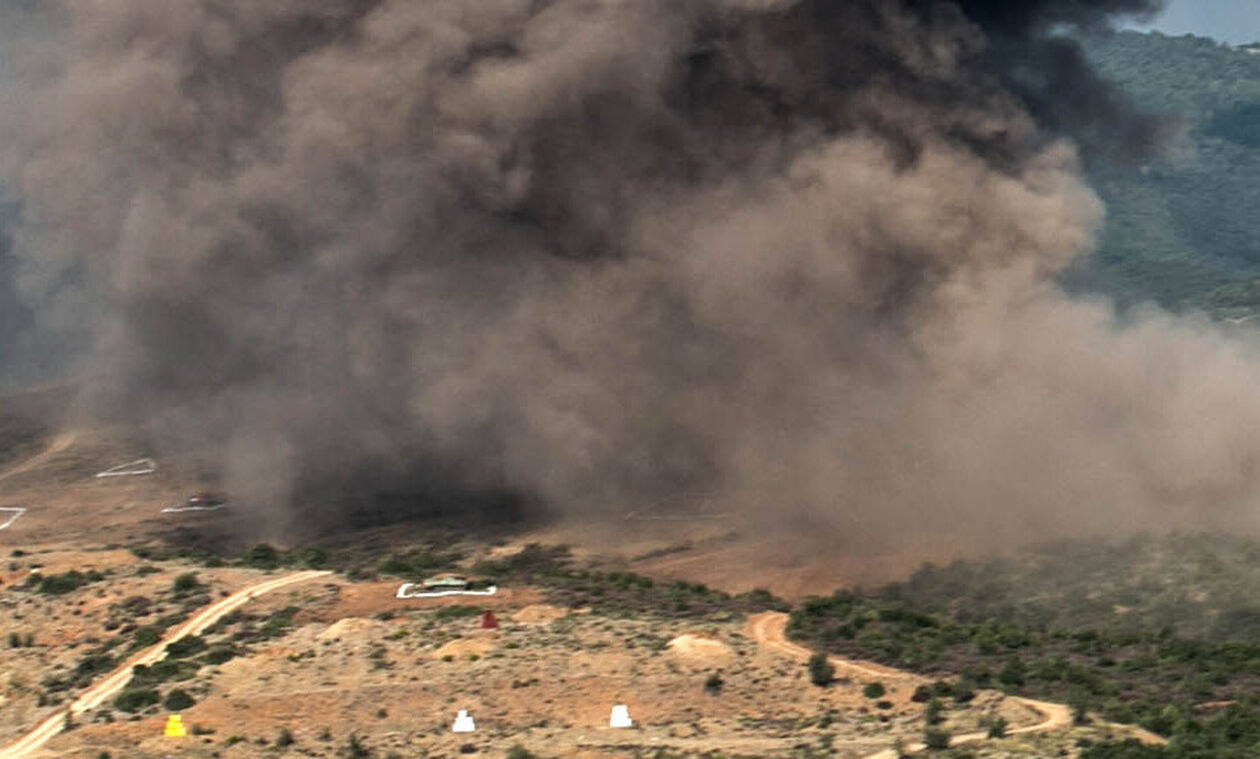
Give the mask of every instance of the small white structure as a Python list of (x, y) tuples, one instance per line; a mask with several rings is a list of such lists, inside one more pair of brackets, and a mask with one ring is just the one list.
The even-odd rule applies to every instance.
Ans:
[(629, 715), (627, 706), (623, 704), (619, 704), (612, 707), (609, 724), (610, 728), (629, 728), (634, 725)]
[(0, 509), (0, 530), (6, 529), (14, 523), (20, 517), (26, 512), (26, 508), (14, 507), (5, 507)]
[(124, 476), (132, 476), (152, 474), (157, 471), (157, 462), (150, 458), (144, 458), (130, 462), (124, 463), (98, 473), (94, 475), (97, 478)]
[(459, 710), (456, 718), (453, 724), (452, 732), (457, 733), (471, 733), (475, 731), (475, 724), (473, 718), (468, 714), (467, 710)]
[(497, 594), (497, 586), (490, 586), (486, 589), (481, 591), (469, 590), (445, 590), (429, 592), (417, 591), (412, 590), (417, 584), (408, 582), (401, 584), (396, 593), (396, 598), (401, 599), (424, 598), (431, 598), (460, 595), (477, 596), (491, 596)]

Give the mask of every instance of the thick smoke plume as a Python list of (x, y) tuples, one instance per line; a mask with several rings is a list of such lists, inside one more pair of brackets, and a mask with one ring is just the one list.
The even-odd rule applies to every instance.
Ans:
[(460, 503), (507, 492), (567, 513), (615, 513), (702, 498), (771, 522), (877, 546), (934, 535), (963, 544), (1181, 523), (1249, 525), (1260, 486), (1260, 365), (1252, 347), (1200, 323), (1152, 314), (1118, 326), (1106, 304), (1068, 300), (1053, 279), (1090, 246), (1104, 210), (1080, 178), (1073, 138), (1142, 148), (1156, 130), (1092, 75), (1061, 31), (1155, 10), (1153, 2), (1001, 2), (778, 0), (51, 0), (7, 7), (7, 76), (0, 131), (3, 180), (22, 209), (16, 244), (23, 294), (56, 329), (89, 329), (96, 347), (86, 368), (95, 407), (146, 424), (163, 446), (195, 449), (223, 471), (226, 485), (274, 515), (273, 527), (344, 513), (370, 494), (411, 494)]

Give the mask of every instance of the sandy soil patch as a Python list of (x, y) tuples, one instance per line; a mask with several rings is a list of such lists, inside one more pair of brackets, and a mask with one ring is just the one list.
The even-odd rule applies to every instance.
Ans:
[(495, 637), (491, 632), (471, 638), (460, 638), (449, 642), (441, 646), (433, 652), (434, 658), (441, 659), (450, 656), (457, 660), (466, 659), (472, 656), (484, 657), (496, 648), (497, 644)]
[(549, 623), (555, 620), (563, 618), (569, 614), (569, 610), (559, 607), (543, 604), (530, 604), (511, 615), (511, 619), (516, 622), (527, 624)]
[(690, 634), (683, 634), (672, 639), (667, 645), (668, 650), (678, 659), (693, 666), (704, 667), (719, 667), (730, 664), (734, 658), (734, 653), (725, 643), (712, 638)]
[(385, 627), (382, 623), (371, 619), (353, 617), (339, 620), (317, 635), (316, 639), (322, 641), (365, 638), (380, 634), (381, 630)]

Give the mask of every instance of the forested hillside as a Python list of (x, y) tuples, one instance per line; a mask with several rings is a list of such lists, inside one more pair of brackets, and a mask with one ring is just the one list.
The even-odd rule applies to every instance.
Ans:
[(1143, 107), (1183, 118), (1185, 132), (1164, 155), (1143, 166), (1120, 166), (1095, 157), (1090, 163), (1090, 179), (1108, 206), (1108, 220), (1096, 255), (1068, 278), (1068, 284), (1108, 292), (1123, 302), (1154, 300), (1172, 309), (1201, 308), (1225, 318), (1244, 317), (1260, 309), (1260, 54), (1191, 36), (1175, 37), (1126, 31), (1087, 39), (1088, 52), (1098, 69)]

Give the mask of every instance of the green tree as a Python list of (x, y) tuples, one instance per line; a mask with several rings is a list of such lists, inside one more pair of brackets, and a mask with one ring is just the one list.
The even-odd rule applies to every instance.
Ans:
[(811, 681), (815, 686), (823, 687), (832, 683), (834, 679), (835, 669), (828, 659), (827, 655), (822, 652), (817, 652), (810, 657), (807, 665)]
[(1071, 690), (1068, 700), (1068, 704), (1072, 712), (1074, 724), (1079, 725), (1089, 724), (1089, 720), (1088, 711), (1090, 707), (1090, 699), (1088, 693), (1081, 688)]
[(926, 705), (924, 711), (924, 717), (925, 723), (929, 726), (937, 724), (943, 720), (944, 705), (939, 699), (933, 698)]
[(163, 705), (166, 710), (175, 712), (184, 710), (190, 708), (196, 703), (194, 698), (184, 690), (176, 688), (170, 691), (164, 700)]
[(999, 716), (991, 723), (988, 729), (988, 738), (997, 739), (1006, 738), (1009, 726), (1009, 722), (1003, 717)]
[(1017, 655), (1011, 655), (1003, 668), (999, 673), (998, 678), (1000, 682), (1006, 685), (1014, 687), (1022, 686), (1025, 682), (1026, 668), (1021, 658)]

